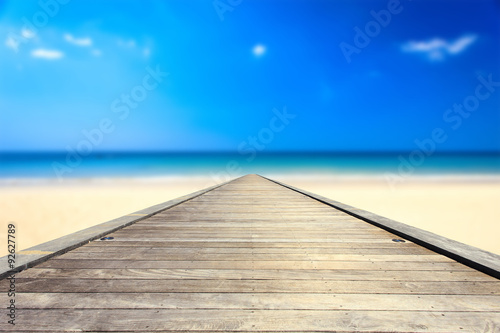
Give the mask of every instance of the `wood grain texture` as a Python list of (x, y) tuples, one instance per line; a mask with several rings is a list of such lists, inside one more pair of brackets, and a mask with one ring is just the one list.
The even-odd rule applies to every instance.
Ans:
[[(17, 319), (24, 329), (32, 332), (43, 331), (55, 332), (64, 327), (68, 330), (77, 331), (109, 331), (110, 327), (120, 331), (149, 332), (158, 330), (171, 331), (193, 331), (216, 332), (249, 331), (253, 332), (266, 331), (287, 331), (291, 328), (296, 331), (309, 332), (344, 332), (349, 331), (394, 332), (396, 327), (398, 332), (496, 332), (500, 326), (500, 318), (496, 312), (476, 312), (470, 316), (464, 316), (464, 312), (449, 312), (441, 313), (422, 311), (354, 311), (332, 310), (231, 310), (211, 309), (195, 310), (173, 309), (73, 309), (33, 310), (26, 309), (17, 311)], [(0, 325), (0, 329), (11, 330), (4, 320)]]
[(95, 246), (91, 247), (90, 246), (73, 250), (72, 253), (90, 253), (94, 252), (99, 253), (103, 251), (110, 253), (128, 251), (133, 251), (137, 253), (142, 253), (147, 252), (151, 255), (162, 254), (183, 254), (187, 255), (202, 254), (239, 254), (244, 255), (261, 254), (318, 254), (344, 254), (379, 255), (436, 255), (432, 251), (419, 247), (414, 247), (400, 248), (396, 250), (392, 248), (366, 247), (355, 247), (325, 248), (303, 247), (298, 248), (290, 247), (261, 247), (255, 248), (250, 246), (244, 247), (192, 247), (188, 248), (178, 247), (171, 247), (139, 246), (130, 247), (109, 245), (104, 248)]
[(162, 268), (193, 269), (240, 269), (244, 270), (253, 269), (294, 269), (298, 270), (305, 269), (332, 270), (396, 270), (433, 271), (437, 270), (444, 271), (474, 271), (470, 268), (455, 262), (405, 262), (401, 261), (389, 262), (365, 261), (315, 261), (313, 257), (308, 261), (286, 261), (268, 260), (264, 261), (242, 260), (221, 261), (213, 260), (198, 261), (192, 260), (187, 261), (153, 260), (121, 260), (105, 259), (101, 260), (87, 259), (60, 259), (54, 258), (49, 262), (45, 262), (37, 266), (47, 268), (74, 268), (101, 269), (124, 268), (145, 269)]
[(229, 293), (327, 293), (370, 294), (374, 293), (385, 294), (402, 294), (441, 295), (445, 298), (449, 295), (500, 295), (500, 286), (495, 282), (490, 281), (460, 282), (438, 281), (393, 281), (359, 280), (355, 281), (345, 280), (259, 280), (257, 275), (252, 279), (240, 280), (220, 279), (216, 276), (212, 279), (164, 279), (142, 280), (109, 278), (105, 276), (101, 279), (68, 279), (50, 278), (20, 279), (16, 282), (19, 292), (96, 292), (100, 293), (119, 292), (152, 293), (166, 292)]
[[(0, 322), (0, 331), (39, 332), (87, 331), (92, 332), (281, 332), (495, 332), (500, 331), (500, 281), (494, 278), (411, 242), (398, 243), (391, 241), (399, 237), (307, 196), (255, 175), (248, 175), (146, 218), (132, 225), (109, 234), (112, 240), (94, 241), (16, 274), (16, 327)], [(9, 280), (0, 280), (0, 289), (9, 289)], [(7, 305), (9, 298), (2, 292), (0, 302)]]
[[(492, 281), (489, 277), (479, 272), (463, 271), (410, 271), (406, 270), (398, 271), (366, 270), (321, 270), (273, 269), (261, 270), (253, 269), (249, 270), (237, 269), (157, 269), (80, 269), (33, 268), (22, 273), (22, 279), (17, 278), (18, 284), (25, 279), (36, 278), (81, 279), (128, 279), (143, 280), (156, 279), (160, 280), (173, 279), (219, 279), (224, 280), (228, 279), (245, 280), (257, 279), (262, 280), (324, 280), (361, 281), (429, 281), (446, 282), (467, 281), (471, 282), (480, 281)], [(5, 291), (8, 286), (5, 280), (0, 282), (0, 287), (5, 286)]]
[(291, 310), (359, 310), (451, 312), (455, 311), (500, 312), (500, 295), (493, 296), (475, 295), (449, 295), (446, 299), (438, 295), (363, 294), (287, 293), (206, 293), (184, 292), (186, 293), (109, 293), (105, 294), (89, 293), (20, 293), (17, 298), (23, 309), (105, 309), (109, 307), (109, 300), (113, 299), (113, 309), (232, 309)]

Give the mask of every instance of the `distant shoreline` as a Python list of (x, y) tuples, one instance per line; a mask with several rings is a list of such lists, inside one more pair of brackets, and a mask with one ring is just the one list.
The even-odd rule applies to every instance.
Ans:
[[(122, 176), (112, 177), (105, 176), (97, 177), (69, 177), (60, 182), (57, 178), (43, 177), (18, 177), (0, 178), (0, 187), (19, 186), (49, 186), (108, 185), (126, 185), (128, 184), (155, 185), (167, 184), (173, 182), (194, 181), (212, 183), (209, 186), (228, 180), (222, 177), (217, 179), (212, 177), (208, 174), (198, 174), (188, 175), (179, 174), (177, 175), (153, 176), (134, 176), (126, 177)], [(357, 182), (387, 182), (386, 175), (374, 173), (370, 174), (352, 173), (324, 174), (284, 173), (264, 173), (263, 176), (274, 179), (280, 179), (318, 181), (322, 180), (334, 183)], [(433, 174), (415, 174), (404, 178), (401, 182), (408, 183), (500, 183), (500, 174), (446, 174), (437, 173)], [(231, 179), (244, 175), (238, 174), (231, 177)]]

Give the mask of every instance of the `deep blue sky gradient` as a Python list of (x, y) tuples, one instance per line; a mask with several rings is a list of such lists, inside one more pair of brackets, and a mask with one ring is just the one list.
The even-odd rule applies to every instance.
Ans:
[[(401, 0), (398, 14), (392, 14), (390, 23), (347, 61), (339, 45), (343, 43), (354, 45), (355, 26), (363, 30), (373, 18), (369, 12), (385, 10), (391, 1), (245, 0), (234, 6), (223, 0), (233, 10), (224, 12), (221, 19), (211, 0), (131, 1), (72, 0), (60, 7), (44, 26), (28, 33), (15, 49), (8, 40), (21, 36), (25, 17), (33, 23), (33, 15), (43, 10), (37, 1), (6, 0), (0, 3), (0, 151), (64, 151), (68, 147), (74, 148), (85, 139), (82, 130), (95, 130), (103, 119), (109, 119), (114, 127), (92, 149), (98, 151), (236, 151), (238, 147), (270, 126), (276, 108), (297, 116), (265, 143), (265, 151), (405, 151), (415, 149), (415, 140), (429, 139), (434, 129), (442, 127), (448, 138), (435, 146), (440, 151), (500, 151), (500, 87), (496, 88), (457, 129), (443, 119), (446, 110), (475, 93), (479, 76), (500, 82), (500, 3), (492, 0), (449, 1)], [(148, 67), (170, 73), (122, 120), (113, 110), (113, 102), (143, 82)], [(417, 44), (428, 51), (408, 51), (408, 46)], [(252, 51), (258, 44), (265, 50), (261, 55)], [(446, 51), (446, 46), (459, 48), (454, 54)]]

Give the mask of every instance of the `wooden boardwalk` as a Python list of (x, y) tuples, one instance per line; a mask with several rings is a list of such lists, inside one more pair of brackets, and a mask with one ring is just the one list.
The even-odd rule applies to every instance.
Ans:
[[(302, 194), (255, 175), (248, 175), (108, 235), (115, 239), (89, 243), (16, 274), (16, 326), (7, 324), (8, 317), (2, 316), (0, 330), (15, 331), (170, 332), (234, 332), (333, 332), (500, 332), (500, 280), (490, 276), (408, 241), (394, 242), (399, 237)], [(0, 298), (4, 310), (8, 300), (4, 292)], [(8, 280), (0, 282), (3, 291), (8, 290)]]

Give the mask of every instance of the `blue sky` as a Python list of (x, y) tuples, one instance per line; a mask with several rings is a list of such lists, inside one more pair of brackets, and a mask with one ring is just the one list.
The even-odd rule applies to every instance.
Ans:
[[(7, 0), (0, 3), (0, 151), (64, 151), (89, 141), (94, 151), (236, 151), (252, 140), (269, 151), (405, 151), (416, 149), (416, 140), (433, 140), (433, 131), (440, 128), (447, 138), (435, 143), (439, 151), (500, 151), (500, 82), (500, 33), (500, 3), (496, 1), (420, 1), (232, 0), (120, 1), (58, 0), (26, 1)], [(454, 109), (465, 103), (468, 109)]]

